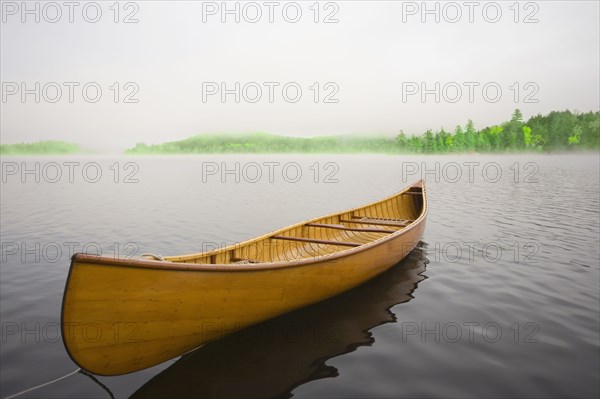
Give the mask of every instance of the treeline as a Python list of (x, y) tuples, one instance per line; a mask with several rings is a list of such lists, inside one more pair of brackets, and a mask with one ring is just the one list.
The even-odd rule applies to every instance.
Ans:
[(31, 143), (9, 144), (0, 144), (0, 155), (46, 155), (67, 154), (71, 154), (80, 152), (80, 148), (75, 144), (65, 142), (61, 141), (50, 140), (46, 141), (40, 141)]
[[(522, 114), (517, 108), (507, 122), (477, 130), (470, 119), (465, 126), (458, 126), (452, 131), (447, 131), (443, 128), (437, 131), (428, 130), (422, 134), (409, 136), (402, 132), (396, 137), (340, 136), (313, 137), (308, 138), (281, 136), (263, 133), (199, 135), (182, 140), (154, 145), (139, 143), (133, 148), (126, 150), (127, 154), (186, 154), (209, 153), (352, 153), (356, 152), (373, 153), (459, 153), (469, 152), (488, 153), (529, 151), (549, 152), (571, 150), (600, 150), (600, 112), (574, 113), (567, 111), (553, 111), (546, 115), (537, 115), (524, 122)], [(11, 144), (0, 144), (0, 155), (47, 155), (80, 153), (81, 149), (75, 144), (53, 140), (29, 143)]]
[(407, 137), (402, 131), (396, 138), (396, 145), (399, 150), (404, 152), (425, 153), (470, 152), (480, 152), (484, 153), (495, 152), (540, 151), (546, 152), (581, 149), (591, 150), (600, 148), (600, 112), (592, 112), (575, 114), (568, 111), (552, 112), (545, 116), (537, 115), (524, 122), (521, 111), (516, 109), (509, 121), (502, 124), (489, 127), (477, 131), (471, 119), (465, 126), (457, 126), (453, 132), (447, 132), (443, 128), (436, 132), (429, 130), (419, 136)]
[(377, 138), (342, 136), (333, 136), (306, 138), (283, 136), (261, 133), (252, 133), (236, 135), (230, 134), (206, 135), (199, 135), (179, 141), (169, 142), (156, 145), (147, 145), (143, 143), (139, 143), (133, 148), (126, 150), (127, 154), (184, 154), (207, 153), (337, 153), (367, 152), (376, 153), (391, 152), (389, 148), (395, 144), (393, 138), (383, 137)]
[(281, 136), (262, 133), (256, 133), (244, 135), (200, 135), (177, 141), (154, 145), (139, 143), (133, 148), (126, 150), (130, 154), (183, 154), (206, 153), (284, 153), (288, 152), (311, 153), (346, 153), (359, 152), (382, 153), (447, 153), (476, 152), (480, 153), (534, 151), (546, 152), (570, 150), (591, 150), (600, 148), (600, 112), (574, 113), (567, 111), (552, 112), (545, 116), (537, 115), (524, 122), (521, 111), (516, 109), (508, 122), (478, 130), (470, 119), (465, 126), (457, 126), (452, 132), (441, 129), (437, 131), (428, 130), (422, 134), (408, 136), (402, 132), (396, 138), (378, 137), (335, 136), (305, 138)]

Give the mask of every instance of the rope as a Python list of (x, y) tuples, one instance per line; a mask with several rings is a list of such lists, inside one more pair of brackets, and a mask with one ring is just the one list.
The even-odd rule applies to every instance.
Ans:
[(59, 381), (76, 374), (81, 371), (81, 368), (79, 368), (74, 371), (68, 374), (50, 381), (30, 388), (17, 393), (7, 397), (4, 399), (12, 399), (24, 394), (43, 387), (54, 383)]
[(93, 375), (84, 370), (80, 370), (82, 374), (87, 376), (93, 381), (96, 383), (102, 388), (109, 394), (111, 399), (115, 399), (114, 395), (113, 394), (107, 386), (101, 382)]
[(164, 261), (166, 260), (160, 255), (149, 253), (145, 253), (141, 255), (142, 257), (146, 256), (154, 258), (155, 260)]

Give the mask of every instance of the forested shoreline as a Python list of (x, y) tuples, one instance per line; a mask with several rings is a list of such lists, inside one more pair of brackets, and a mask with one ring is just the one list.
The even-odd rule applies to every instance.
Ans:
[[(524, 121), (521, 111), (517, 109), (506, 122), (477, 130), (473, 121), (469, 119), (464, 126), (456, 126), (453, 131), (442, 128), (436, 131), (428, 130), (420, 134), (408, 135), (402, 131), (395, 137), (374, 136), (370, 134), (339, 136), (294, 137), (264, 133), (232, 134), (203, 134), (177, 141), (151, 145), (139, 142), (135, 147), (125, 150), (126, 154), (138, 155), (151, 154), (253, 153), (370, 153), (403, 154), (486, 153), (589, 151), (600, 149), (600, 112), (575, 113), (568, 111), (553, 111), (546, 115), (536, 115)], [(54, 140), (47, 140), (31, 143), (9, 144), (0, 145), (0, 155), (54, 155), (82, 153), (80, 147), (75, 144)]]
[(76, 144), (55, 140), (48, 140), (44, 141), (40, 141), (31, 143), (5, 144), (0, 144), (0, 155), (49, 155), (72, 154), (81, 152), (81, 149)]
[(567, 111), (552, 112), (546, 115), (535, 115), (525, 122), (521, 113), (517, 108), (507, 122), (477, 130), (472, 120), (468, 120), (465, 126), (458, 126), (451, 132), (442, 128), (437, 131), (428, 130), (422, 134), (409, 136), (402, 131), (396, 137), (342, 136), (330, 136), (303, 138), (275, 135), (264, 133), (236, 134), (207, 134), (194, 136), (183, 140), (153, 145), (139, 143), (133, 148), (126, 150), (127, 154), (183, 154), (206, 153), (352, 153), (356, 152), (375, 153), (458, 153), (551, 152), (575, 150), (596, 150), (600, 148), (600, 112), (574, 113)]

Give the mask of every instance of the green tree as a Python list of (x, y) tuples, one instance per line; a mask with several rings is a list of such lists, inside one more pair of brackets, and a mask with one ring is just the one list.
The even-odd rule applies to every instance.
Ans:
[(401, 129), (400, 132), (396, 138), (396, 140), (395, 138), (397, 148), (401, 151), (405, 151), (408, 150), (409, 145), (409, 141), (405, 134)]
[(571, 146), (577, 146), (580, 142), (582, 130), (580, 126), (577, 125), (573, 130), (572, 135), (568, 137), (568, 144)]
[(513, 149), (521, 149), (525, 147), (523, 139), (523, 132), (522, 128), (524, 124), (522, 114), (519, 109), (515, 109), (515, 110), (511, 116), (511, 120), (507, 123), (503, 125), (504, 129), (500, 132), (498, 136), (500, 140), (500, 144), (504, 150)]
[(465, 150), (465, 135), (460, 125), (457, 125), (455, 129), (453, 140), (453, 143), (451, 143), (451, 147), (452, 147), (454, 151), (461, 152)]
[(423, 151), (423, 142), (420, 137), (418, 137), (413, 135), (410, 140), (410, 147), (413, 152), (418, 153), (424, 152)]
[(477, 132), (474, 127), (473, 120), (469, 119), (465, 127), (464, 140), (464, 146), (466, 150), (470, 151), (475, 150), (476, 146), (477, 138)]
[(422, 148), (424, 153), (432, 153), (436, 150), (435, 143), (435, 139), (433, 134), (431, 130), (427, 130), (424, 134), (423, 137), (423, 141)]
[(501, 126), (493, 126), (483, 130), (484, 134), (484, 137), (487, 142), (488, 151), (506, 150), (508, 144), (501, 139), (508, 137), (504, 132), (504, 128)]
[(531, 139), (532, 141), (531, 132), (531, 128), (526, 125), (525, 124), (522, 128), (523, 133), (524, 147), (526, 148), (530, 148), (531, 146)]
[(489, 152), (492, 150), (488, 134), (489, 128), (488, 128), (481, 131), (477, 134), (477, 138), (475, 147), (477, 151), (482, 152)]
[(450, 134), (446, 132), (443, 127), (442, 127), (440, 131), (436, 133), (435, 138), (436, 148), (437, 152), (442, 152), (444, 153), (449, 151), (450, 150), (450, 146), (448, 146), (448, 142), (447, 139), (449, 135)]

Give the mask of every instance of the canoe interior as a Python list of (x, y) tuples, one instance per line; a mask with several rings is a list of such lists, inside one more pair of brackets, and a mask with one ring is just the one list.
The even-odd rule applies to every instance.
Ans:
[(424, 205), (422, 183), (418, 182), (399, 193), (385, 199), (369, 205), (311, 220), (269, 233), (257, 238), (211, 251), (186, 255), (165, 257), (165, 260), (178, 263), (213, 264), (247, 264), (296, 261), (329, 255), (378, 240), (406, 228), (422, 214)]

